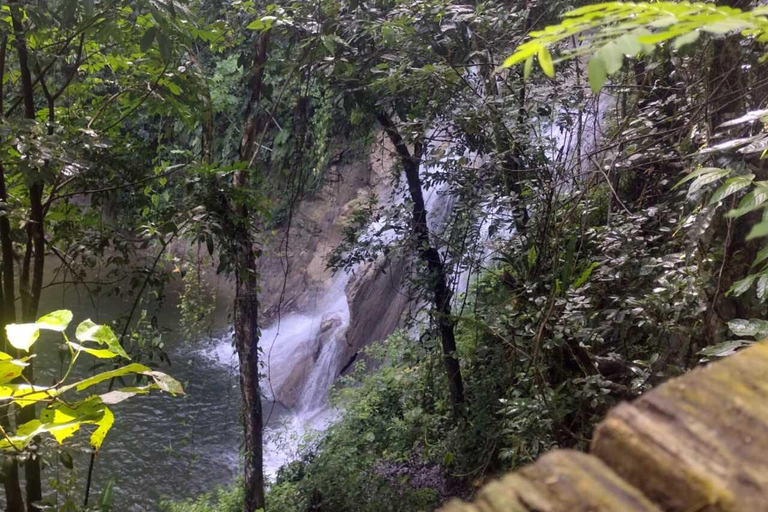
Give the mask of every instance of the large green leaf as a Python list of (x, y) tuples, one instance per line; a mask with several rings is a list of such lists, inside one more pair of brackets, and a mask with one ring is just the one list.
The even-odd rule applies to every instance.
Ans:
[(757, 275), (749, 275), (742, 279), (735, 282), (731, 287), (728, 292), (728, 293), (738, 297), (744, 293), (749, 290), (752, 285), (757, 277)]
[(77, 391), (81, 391), (104, 381), (132, 374), (143, 374), (146, 372), (151, 372), (151, 368), (137, 363), (133, 363), (126, 366), (114, 370), (101, 373), (68, 385), (61, 388), (60, 391), (62, 393), (71, 389), (76, 389)]
[(674, 185), (672, 189), (674, 190), (687, 182), (698, 178), (702, 176), (721, 171), (724, 169), (713, 167), (703, 167), (689, 173), (683, 178)]
[(109, 326), (96, 324), (88, 318), (79, 324), (76, 331), (76, 338), (82, 342), (92, 341), (107, 346), (110, 351), (117, 355), (126, 359), (131, 359), (121, 346), (119, 341), (112, 330)]
[(28, 351), (38, 338), (40, 329), (62, 332), (65, 330), (72, 319), (72, 313), (68, 310), (58, 310), (39, 318), (36, 323), (18, 324), (10, 324), (6, 326), (6, 333), (9, 341), (12, 346), (20, 350)]
[(39, 318), (36, 323), (39, 328), (61, 332), (65, 331), (74, 316), (70, 310), (58, 310), (45, 315)]
[(543, 71), (548, 77), (552, 78), (555, 76), (555, 72), (552, 57), (548, 49), (544, 46), (541, 46), (537, 54), (539, 64)]
[(90, 442), (94, 449), (99, 450), (103, 443), (105, 437), (114, 423), (114, 415), (108, 407), (104, 406), (101, 419), (95, 422), (97, 428), (90, 437)]
[(741, 348), (752, 344), (753, 342), (746, 340), (732, 340), (703, 349), (699, 353), (707, 357), (725, 357), (733, 354)]
[(6, 326), (6, 333), (9, 343), (16, 349), (28, 351), (38, 338), (39, 336), (39, 329), (36, 324), (10, 324)]
[(60, 394), (60, 390), (50, 387), (32, 385), (25, 383), (9, 384), (0, 385), (0, 403), (10, 401), (22, 407), (35, 404), (39, 402), (50, 402)]

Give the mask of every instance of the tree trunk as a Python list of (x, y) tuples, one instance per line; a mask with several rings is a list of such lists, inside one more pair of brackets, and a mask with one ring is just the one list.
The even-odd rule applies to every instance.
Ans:
[[(9, 323), (15, 323), (15, 305), (14, 266), (13, 249), (10, 234), (10, 223), (6, 214), (0, 217), (0, 251), (2, 255), (2, 283), (0, 297), (0, 323), (2, 346), (3, 352), (10, 353), (9, 345), (5, 336), (5, 326)], [(15, 458), (9, 457), (2, 461), (3, 484), (6, 495), (7, 508), (8, 512), (24, 512), (24, 505), (18, 472), (18, 463)], [(4, 93), (3, 88), (5, 68), (7, 53), (7, 35), (4, 35), (0, 41), (0, 113), (4, 112)], [(0, 163), (0, 202), (7, 203), (7, 194), (5, 182), (5, 170)], [(10, 430), (10, 416), (4, 412), (0, 417), (0, 424), (6, 431)]]
[(412, 154), (392, 121), (386, 114), (377, 113), (377, 118), (396, 149), (405, 173), (412, 204), (412, 214), (411, 225), (415, 241), (418, 245), (419, 255), (426, 265), (428, 272), (428, 281), (433, 301), (435, 320), (441, 340), (444, 365), (448, 382), (452, 406), (455, 414), (459, 416), (464, 399), (463, 384), (459, 360), (456, 351), (454, 324), (451, 308), (452, 291), (448, 285), (447, 273), (439, 252), (431, 243), (426, 210), (419, 173), (420, 161), (423, 149), (417, 146)]
[[(235, 222), (234, 245), (236, 252), (235, 343), (239, 361), (239, 374), (242, 399), (245, 440), (245, 456), (244, 473), (245, 497), (244, 512), (254, 512), (265, 507), (263, 466), (263, 420), (259, 374), (259, 362), (258, 345), (259, 337), (258, 312), (258, 275), (250, 222), (250, 211), (246, 204), (231, 206), (231, 213)], [(244, 128), (240, 146), (240, 160), (249, 164), (255, 156), (260, 143), (257, 139), (262, 134), (262, 117), (258, 111), (269, 42), (269, 32), (263, 32), (256, 39), (249, 86), (249, 98), (246, 108)], [(248, 173), (249, 166), (235, 174), (234, 187), (245, 189), (249, 186)]]
[[(43, 182), (36, 180), (29, 186), (31, 213), (29, 221), (27, 254), (33, 254), (32, 287), (23, 306), (22, 317), (23, 321), (35, 321), (42, 285), (45, 246), (42, 205)], [(15, 36), (21, 78), (24, 114), (27, 119), (35, 119), (35, 112), (33, 88), (25, 35), (17, 2), (13, 0), (11, 10), (12, 24)], [(27, 506), (28, 512), (37, 512), (41, 510), (34, 504), (42, 500), (42, 490), (40, 462), (38, 457), (32, 455), (25, 463)], [(19, 425), (34, 419), (36, 406), (32, 405), (21, 409), (16, 417)], [(24, 275), (21, 276), (21, 283), (29, 283), (29, 261), (25, 256)], [(33, 382), (33, 366), (31, 362), (24, 370), (24, 376), (28, 381)]]

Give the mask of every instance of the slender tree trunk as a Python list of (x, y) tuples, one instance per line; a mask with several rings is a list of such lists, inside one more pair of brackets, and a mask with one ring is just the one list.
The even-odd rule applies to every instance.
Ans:
[[(245, 499), (244, 512), (254, 512), (265, 507), (263, 466), (263, 418), (259, 377), (259, 364), (258, 343), (259, 339), (258, 310), (258, 274), (250, 221), (250, 211), (246, 204), (231, 206), (231, 213), (235, 221), (234, 246), (236, 251), (235, 342), (239, 360), (239, 372), (242, 400), (245, 437), (245, 462), (244, 471)], [(249, 88), (249, 98), (246, 108), (244, 128), (240, 146), (240, 160), (249, 164), (255, 156), (260, 143), (259, 138), (263, 129), (262, 116), (258, 111), (269, 43), (269, 32), (264, 32), (256, 38)], [(248, 174), (249, 166), (235, 174), (234, 187), (247, 189), (249, 185)]]
[(426, 209), (422, 191), (422, 185), (419, 174), (420, 160), (423, 149), (418, 147), (411, 153), (391, 119), (385, 114), (377, 112), (377, 118), (394, 146), (397, 152), (404, 170), (412, 203), (412, 215), (411, 224), (415, 240), (419, 247), (419, 257), (427, 264), (428, 278), (434, 308), (435, 320), (441, 339), (444, 365), (449, 387), (451, 401), (455, 414), (459, 415), (464, 398), (463, 383), (459, 360), (457, 354), (454, 328), (455, 324), (452, 315), (451, 306), (452, 292), (448, 284), (447, 273), (439, 252), (431, 243)]
[[(10, 234), (10, 223), (6, 214), (0, 217), (0, 250), (2, 257), (2, 288), (0, 307), (0, 324), (3, 352), (10, 352), (9, 345), (5, 336), (5, 325), (15, 322), (15, 305), (14, 266), (13, 249)], [(18, 463), (15, 458), (9, 457), (2, 461), (3, 484), (6, 495), (7, 508), (8, 512), (24, 512), (24, 503), (19, 480)], [(7, 35), (4, 35), (0, 41), (0, 112), (4, 112), (4, 94), (3, 87), (5, 67), (7, 52)], [(7, 204), (7, 194), (5, 182), (5, 168), (0, 163), (0, 201)], [(0, 424), (6, 431), (10, 430), (11, 419), (6, 409), (0, 416)]]
[[(36, 179), (29, 188), (31, 212), (28, 231), (29, 236), (24, 268), (21, 278), (22, 283), (29, 283), (29, 257), (33, 255), (32, 286), (22, 312), (22, 318), (26, 321), (33, 321), (37, 313), (43, 277), (45, 247), (42, 204), (43, 182)], [(34, 95), (26, 40), (17, 1), (12, 1), (11, 6), (11, 15), (19, 62), (25, 118), (35, 119)], [(41, 468), (39, 458), (35, 456), (28, 458), (25, 464), (27, 507), (28, 512), (38, 512), (39, 508), (34, 504), (42, 500)], [(18, 425), (34, 419), (35, 415), (35, 406), (31, 405), (21, 409), (17, 416)], [(26, 379), (33, 382), (33, 365), (31, 364), (23, 370)]]

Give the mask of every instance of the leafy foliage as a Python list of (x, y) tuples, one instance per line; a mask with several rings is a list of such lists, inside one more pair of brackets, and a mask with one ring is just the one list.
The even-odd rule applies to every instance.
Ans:
[(768, 11), (764, 6), (745, 12), (740, 9), (708, 3), (674, 2), (665, 1), (648, 3), (620, 2), (607, 2), (590, 5), (567, 11), (563, 23), (530, 33), (531, 40), (519, 46), (514, 54), (507, 58), (503, 64), (506, 68), (525, 61), (528, 70), (535, 55), (545, 75), (554, 77), (554, 67), (549, 47), (572, 37), (585, 35), (578, 46), (563, 53), (562, 58), (571, 58), (592, 53), (588, 66), (589, 83), (594, 92), (598, 92), (602, 89), (608, 76), (615, 74), (623, 67), (625, 57), (634, 57), (650, 53), (655, 45), (671, 40), (675, 49), (679, 49), (696, 42), (702, 33), (719, 35), (740, 32), (762, 43), (768, 42)]
[[(0, 366), (2, 373), (0, 380), (0, 399), (5, 407), (17, 406), (22, 408), (41, 403), (45, 405), (37, 418), (17, 426), (15, 432), (2, 431), (3, 437), (0, 441), (0, 450), (7, 452), (23, 452), (34, 438), (42, 434), (50, 434), (61, 444), (77, 432), (83, 425), (95, 425), (96, 429), (91, 434), (90, 443), (94, 450), (100, 450), (107, 434), (114, 424), (115, 418), (109, 407), (135, 395), (148, 393), (153, 389), (160, 389), (175, 395), (184, 393), (181, 385), (170, 376), (135, 363), (113, 370), (104, 372), (73, 382), (68, 382), (68, 378), (82, 352), (97, 358), (128, 357), (109, 326), (95, 324), (90, 320), (81, 321), (76, 330), (76, 337), (82, 344), (93, 343), (105, 345), (107, 349), (97, 349), (69, 341), (65, 333), (73, 314), (67, 310), (60, 310), (45, 315), (32, 324), (8, 324), (6, 328), (9, 344), (27, 352), (37, 340), (41, 330), (51, 330), (61, 333), (63, 344), (69, 351), (69, 365), (64, 377), (50, 387), (16, 382), (30, 358), (14, 359), (11, 355), (0, 352)], [(121, 378), (129, 375), (149, 377), (150, 382), (139, 386), (127, 387), (100, 395), (93, 395), (74, 401), (68, 395), (73, 391), (81, 392), (103, 381)]]

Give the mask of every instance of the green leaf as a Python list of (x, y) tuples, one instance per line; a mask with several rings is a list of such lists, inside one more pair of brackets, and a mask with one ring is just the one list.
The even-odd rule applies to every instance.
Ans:
[(733, 354), (741, 348), (752, 344), (753, 342), (746, 340), (733, 340), (725, 342), (703, 349), (699, 353), (702, 355), (708, 357), (725, 357)]
[(99, 343), (101, 345), (106, 345), (110, 351), (117, 355), (126, 359), (131, 359), (123, 349), (113, 331), (109, 326), (95, 324), (92, 320), (88, 319), (79, 324), (76, 331), (76, 337), (79, 341), (84, 342), (91, 341)]
[(555, 74), (554, 67), (551, 55), (549, 51), (546, 46), (541, 46), (537, 54), (539, 64), (543, 72), (550, 78), (554, 78)]
[(762, 275), (758, 280), (756, 288), (756, 293), (759, 300), (763, 301), (768, 295), (768, 275)]
[(40, 329), (62, 332), (65, 330), (72, 318), (72, 313), (68, 310), (58, 310), (39, 318), (37, 322), (25, 324), (10, 324), (6, 326), (6, 334), (11, 345), (16, 349), (28, 351), (38, 338)]
[(700, 29), (703, 31), (718, 34), (725, 34), (736, 31), (741, 31), (755, 26), (750, 22), (746, 20), (733, 18), (724, 18), (722, 19), (705, 25)]
[(36, 323), (39, 328), (61, 332), (64, 332), (74, 316), (70, 310), (58, 310), (39, 318)]
[(768, 200), (768, 187), (758, 186), (742, 198), (737, 208), (728, 212), (725, 216), (732, 218), (737, 218), (757, 209), (765, 207)]
[(133, 363), (115, 370), (114, 370), (101, 373), (63, 387), (59, 391), (62, 393), (67, 390), (74, 389), (81, 391), (89, 387), (104, 381), (120, 377), (131, 374), (143, 374), (146, 372), (151, 372), (151, 369), (146, 366), (137, 363)]
[(700, 32), (696, 30), (688, 33), (680, 36), (676, 38), (673, 44), (675, 49), (679, 49), (685, 46), (693, 43), (697, 41), (700, 35)]
[(747, 236), (745, 240), (750, 240), (763, 237), (768, 236), (768, 221), (763, 221), (754, 225)]
[(75, 409), (64, 406), (44, 410), (41, 414), (41, 419), (44, 427), (56, 440), (60, 444), (79, 430), (80, 426), (79, 416)]
[(729, 175), (731, 171), (726, 169), (721, 170), (712, 172), (704, 174), (698, 177), (693, 181), (689, 187), (687, 195), (691, 196), (700, 190), (704, 186), (719, 180), (724, 177)]
[(754, 267), (758, 265), (767, 259), (768, 259), (768, 246), (764, 246), (757, 254), (751, 266)]
[(103, 410), (103, 414), (101, 419), (95, 422), (97, 429), (91, 434), (90, 442), (94, 449), (98, 451), (102, 445), (106, 435), (114, 424), (114, 416), (110, 409), (105, 406)]
[(28, 351), (38, 338), (39, 336), (39, 327), (35, 324), (10, 324), (6, 326), (6, 333), (9, 343), (16, 349)]
[(528, 80), (530, 77), (532, 71), (533, 61), (533, 57), (529, 57), (525, 62), (524, 66), (524, 70), (523, 74), (524, 80)]
[(537, 258), (537, 251), (536, 247), (532, 245), (529, 250), (528, 253), (527, 258), (529, 270), (533, 268), (536, 262)]
[(593, 92), (598, 93), (601, 91), (607, 79), (607, 73), (605, 64), (599, 53), (590, 59), (587, 70), (589, 83)]
[(147, 52), (151, 47), (155, 39), (158, 30), (156, 26), (153, 26), (146, 30), (142, 37), (140, 41), (140, 48), (142, 52)]
[(30, 365), (25, 361), (30, 358), (16, 359), (5, 353), (0, 352), (0, 384), (5, 384), (19, 377), (23, 371), (23, 369)]
[(172, 52), (171, 45), (171, 41), (169, 37), (164, 33), (159, 30), (157, 34), (157, 39), (161, 56), (165, 62), (169, 62), (171, 60)]
[(761, 337), (768, 334), (768, 321), (756, 319), (735, 319), (728, 322), (728, 326), (732, 333), (738, 336), (757, 336)]
[(67, 342), (67, 345), (77, 352), (85, 352), (97, 358), (102, 359), (109, 359), (119, 356), (116, 353), (108, 349), (95, 349), (89, 348), (73, 342)]
[(573, 282), (572, 288), (574, 289), (578, 288), (584, 284), (589, 278), (595, 269), (600, 266), (600, 262), (592, 262), (581, 274), (577, 280)]
[(173, 395), (184, 394), (184, 391), (182, 386), (177, 380), (162, 372), (156, 371), (146, 371), (141, 373), (145, 375), (151, 376), (160, 389)]
[(639, 36), (638, 39), (639, 42), (645, 44), (655, 45), (659, 43), (682, 35), (686, 33), (686, 29), (674, 28), (668, 31), (660, 32), (655, 32), (647, 35)]
[(25, 383), (19, 384), (6, 384), (0, 386), (0, 401), (11, 401), (22, 407), (35, 404), (44, 401), (52, 401), (55, 397), (59, 395), (59, 391), (54, 388), (42, 386), (36, 386)]
[(608, 75), (612, 75), (620, 70), (624, 61), (624, 54), (617, 44), (614, 42), (610, 42), (601, 48), (598, 52), (598, 54), (604, 63), (606, 72)]
[(714, 192), (709, 204), (712, 205), (716, 204), (735, 193), (747, 187), (751, 184), (755, 177), (752, 173), (748, 175), (734, 177), (725, 181), (723, 185)]
[(100, 495), (99, 502), (99, 509), (104, 512), (112, 510), (112, 504), (114, 493), (115, 479), (111, 478), (103, 488)]
[(721, 168), (709, 167), (705, 167), (696, 170), (689, 173), (683, 178), (674, 185), (672, 189), (674, 190), (683, 184), (696, 178), (702, 175), (719, 171), (723, 170)]
[(625, 34), (614, 41), (614, 43), (621, 53), (625, 56), (635, 57), (642, 51), (643, 47), (637, 39), (637, 35), (629, 34)]
[(757, 277), (756, 275), (749, 275), (744, 278), (733, 283), (731, 287), (728, 292), (728, 294), (732, 294), (737, 297), (748, 291), (754, 282)]
[(502, 68), (508, 68), (526, 60), (531, 57), (537, 54), (539, 49), (539, 44), (526, 43), (518, 48), (518, 51), (506, 59), (502, 65)]

